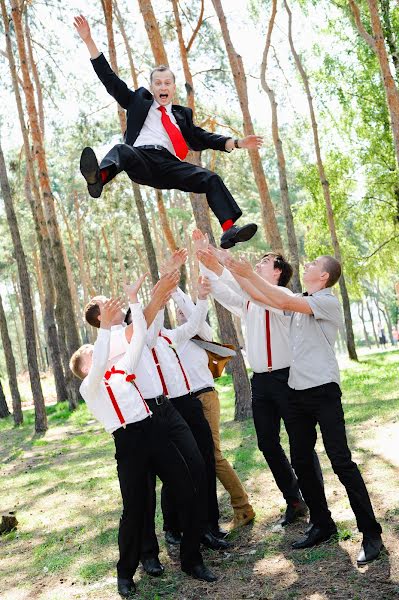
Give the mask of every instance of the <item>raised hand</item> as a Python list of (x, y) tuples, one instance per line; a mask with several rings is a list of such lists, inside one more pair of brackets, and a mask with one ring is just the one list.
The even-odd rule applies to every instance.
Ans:
[(262, 146), (263, 142), (263, 137), (255, 135), (249, 135), (239, 140), (239, 146), (240, 148), (249, 149), (258, 149)]
[(217, 248), (209, 244), (208, 248), (209, 252), (211, 252), (217, 259), (220, 264), (224, 265), (227, 258), (232, 257), (232, 255), (230, 251), (225, 249), (219, 248)]
[(219, 275), (223, 272), (223, 267), (219, 262), (216, 256), (211, 252), (210, 247), (205, 250), (198, 250), (196, 255), (198, 259), (205, 267)]
[(204, 250), (208, 248), (209, 242), (208, 234), (204, 234), (201, 230), (197, 229), (195, 229), (192, 234), (192, 238), (194, 245), (194, 249), (196, 253), (199, 250)]
[(87, 20), (86, 19), (83, 15), (79, 15), (74, 17), (74, 26), (77, 32), (80, 37), (85, 43), (89, 40), (91, 39), (91, 34), (90, 27)]
[(122, 298), (115, 298), (117, 299), (110, 298), (104, 302), (101, 308), (101, 316), (100, 327), (104, 329), (108, 329), (112, 326), (113, 321), (119, 314), (125, 306), (125, 303)]
[(138, 302), (137, 296), (139, 291), (143, 284), (146, 278), (150, 274), (147, 272), (142, 275), (134, 282), (131, 284), (124, 284), (124, 290), (127, 296), (128, 296), (129, 302), (133, 304)]
[(175, 269), (174, 271), (171, 271), (162, 276), (158, 282), (156, 283), (151, 292), (152, 296), (156, 294), (160, 295), (164, 294), (170, 294), (177, 287), (180, 278), (180, 274), (179, 270)]
[(183, 248), (173, 252), (173, 254), (161, 265), (160, 270), (161, 275), (164, 275), (169, 272), (181, 268), (183, 264), (187, 261), (188, 254), (187, 249)]
[(205, 300), (208, 296), (211, 291), (211, 284), (210, 279), (204, 276), (200, 276), (198, 280), (198, 299)]
[(244, 259), (237, 259), (230, 257), (225, 260), (226, 267), (234, 274), (245, 278), (249, 278), (254, 272), (252, 266), (250, 262)]

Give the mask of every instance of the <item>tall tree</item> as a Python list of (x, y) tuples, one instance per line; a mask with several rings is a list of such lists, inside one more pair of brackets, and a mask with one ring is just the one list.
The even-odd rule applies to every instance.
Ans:
[[(286, 0), (283, 1), (288, 15), (288, 35), (291, 52), (304, 87), (307, 99), (313, 135), (313, 140), (320, 181), (326, 206), (327, 219), (335, 258), (342, 264), (342, 259), (340, 246), (336, 230), (334, 215), (331, 198), (329, 182), (326, 175), (322, 158), (317, 123), (310, 86), (309, 79), (303, 65), (300, 57), (295, 48), (292, 33), (292, 13)], [(358, 360), (356, 351), (349, 297), (343, 271), (339, 281), (342, 300), (345, 323), (346, 335), (346, 340), (349, 357), (353, 360)]]
[[(242, 58), (236, 51), (233, 45), (228, 27), (221, 0), (212, 0), (213, 5), (219, 21), (238, 97), (243, 119), (243, 127), (245, 135), (251, 135), (255, 134), (251, 115), (249, 109), (248, 92), (245, 71)], [(273, 251), (279, 252), (283, 252), (283, 246), (268, 185), (264, 171), (260, 154), (258, 150), (254, 149), (249, 152), (253, 173), (260, 197), (263, 221), (267, 239)]]
[(362, 22), (359, 7), (355, 0), (348, 0), (354, 19), (357, 28), (359, 33), (376, 55), (379, 63), (384, 88), (389, 111), (395, 149), (397, 166), (399, 167), (399, 91), (396, 85), (390, 69), (388, 56), (385, 44), (383, 29), (379, 13), (379, 8), (377, 0), (367, 0), (370, 16), (371, 27), (373, 35), (369, 34)]
[[(136, 183), (132, 181), (132, 188), (143, 237), (145, 247), (152, 281), (154, 285), (159, 278), (156, 255), (152, 239), (140, 186)], [(101, 0), (106, 25), (110, 62), (112, 68), (116, 74), (119, 74), (114, 37), (113, 26), (113, 4), (112, 0)], [(122, 134), (124, 134), (126, 127), (126, 115), (122, 108), (118, 106), (118, 115)], [(126, 45), (128, 47), (126, 33), (123, 37)], [(130, 54), (130, 65), (134, 65)], [(135, 75), (133, 71), (132, 76), (135, 81)], [(119, 21), (121, 21), (120, 16), (119, 12)]]
[(294, 223), (289, 196), (288, 182), (285, 156), (282, 141), (280, 136), (277, 104), (275, 92), (270, 86), (266, 77), (268, 63), (268, 59), (272, 36), (277, 10), (277, 0), (272, 0), (272, 7), (271, 12), (261, 66), (261, 84), (269, 99), (271, 110), (271, 117), (272, 135), (278, 166), (280, 193), (287, 235), (290, 259), (293, 269), (292, 287), (293, 291), (299, 293), (302, 289), (299, 272), (299, 255), (298, 246)]
[[(26, 125), (20, 92), (16, 66), (10, 36), (9, 21), (4, 0), (0, 0), (3, 19), (6, 42), (7, 55), (20, 124), (23, 141), (26, 165), (25, 191), (32, 213), (39, 249), (41, 274), (44, 281), (43, 291), (44, 303), (44, 325), (47, 343), (50, 353), (50, 359), (53, 370), (58, 401), (64, 401), (68, 396), (64, 374), (62, 368), (54, 310), (55, 298), (54, 288), (51, 264), (53, 258), (48, 230), (43, 210), (38, 183), (34, 169), (33, 161), (28, 132)], [(72, 390), (72, 401), (74, 395)]]
[(23, 248), (9, 184), (4, 157), (0, 141), (0, 186), (5, 206), (7, 220), (10, 231), (13, 244), (14, 254), (17, 263), (22, 302), (26, 350), (32, 395), (35, 409), (35, 430), (37, 434), (47, 430), (47, 417), (45, 407), (45, 403), (41, 383), (37, 357), (36, 340), (34, 321), (33, 309), (31, 297), (31, 289), (25, 254)]
[[(57, 295), (58, 314), (68, 326), (64, 328), (68, 353), (70, 355), (79, 347), (80, 341), (73, 306), (71, 291), (69, 287), (66, 267), (63, 254), (62, 241), (59, 229), (47, 165), (47, 162), (35, 99), (33, 86), (28, 66), (29, 62), (27, 57), (22, 19), (22, 12), (25, 6), (17, 0), (11, 0), (11, 10), (20, 61), (26, 104), (34, 150), (34, 156), (37, 162), (39, 177), (39, 183), (42, 194), (48, 230), (50, 235), (52, 254), (54, 259), (55, 269), (53, 274)], [(70, 403), (72, 407), (76, 406), (78, 401), (78, 389), (72, 383)]]
[(6, 315), (4, 309), (1, 294), (0, 295), (0, 330), (8, 378), (9, 386), (12, 399), (13, 418), (15, 426), (20, 426), (23, 422), (23, 417), (21, 399), (18, 386), (15, 361), (11, 341), (8, 330)]

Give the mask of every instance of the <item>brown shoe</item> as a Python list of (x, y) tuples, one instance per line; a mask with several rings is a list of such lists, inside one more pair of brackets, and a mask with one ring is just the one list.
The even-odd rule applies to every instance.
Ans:
[(256, 515), (251, 505), (250, 504), (246, 505), (248, 506), (234, 511), (234, 516), (232, 524), (231, 529), (236, 529), (242, 527), (246, 525), (252, 521)]

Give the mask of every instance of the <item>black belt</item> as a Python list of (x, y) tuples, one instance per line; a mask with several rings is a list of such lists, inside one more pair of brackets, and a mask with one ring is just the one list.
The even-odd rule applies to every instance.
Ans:
[(209, 386), (196, 391), (195, 394), (198, 395), (209, 392), (215, 391), (215, 388), (210, 386)]
[(162, 151), (162, 150), (170, 153), (168, 149), (160, 145), (155, 144), (153, 145), (147, 145), (137, 146), (135, 147), (139, 149), (150, 150), (158, 150)]
[(183, 400), (188, 398), (194, 395), (196, 395), (191, 392), (188, 392), (188, 393), (178, 397), (171, 397), (170, 399), (172, 402), (175, 401)]
[(163, 404), (167, 401), (167, 399), (164, 395), (160, 395), (158, 396), (153, 398), (147, 399), (145, 399), (146, 404), (148, 405), (151, 410), (156, 410), (156, 406), (160, 406)]

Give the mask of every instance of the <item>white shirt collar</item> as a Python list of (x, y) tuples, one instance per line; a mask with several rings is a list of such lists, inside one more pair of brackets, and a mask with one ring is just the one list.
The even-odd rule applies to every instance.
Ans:
[[(170, 103), (165, 106), (165, 107), (168, 114), (171, 115), (172, 113), (172, 103)], [(154, 98), (152, 106), (154, 109), (158, 109), (161, 105), (154, 99), (156, 98)]]

